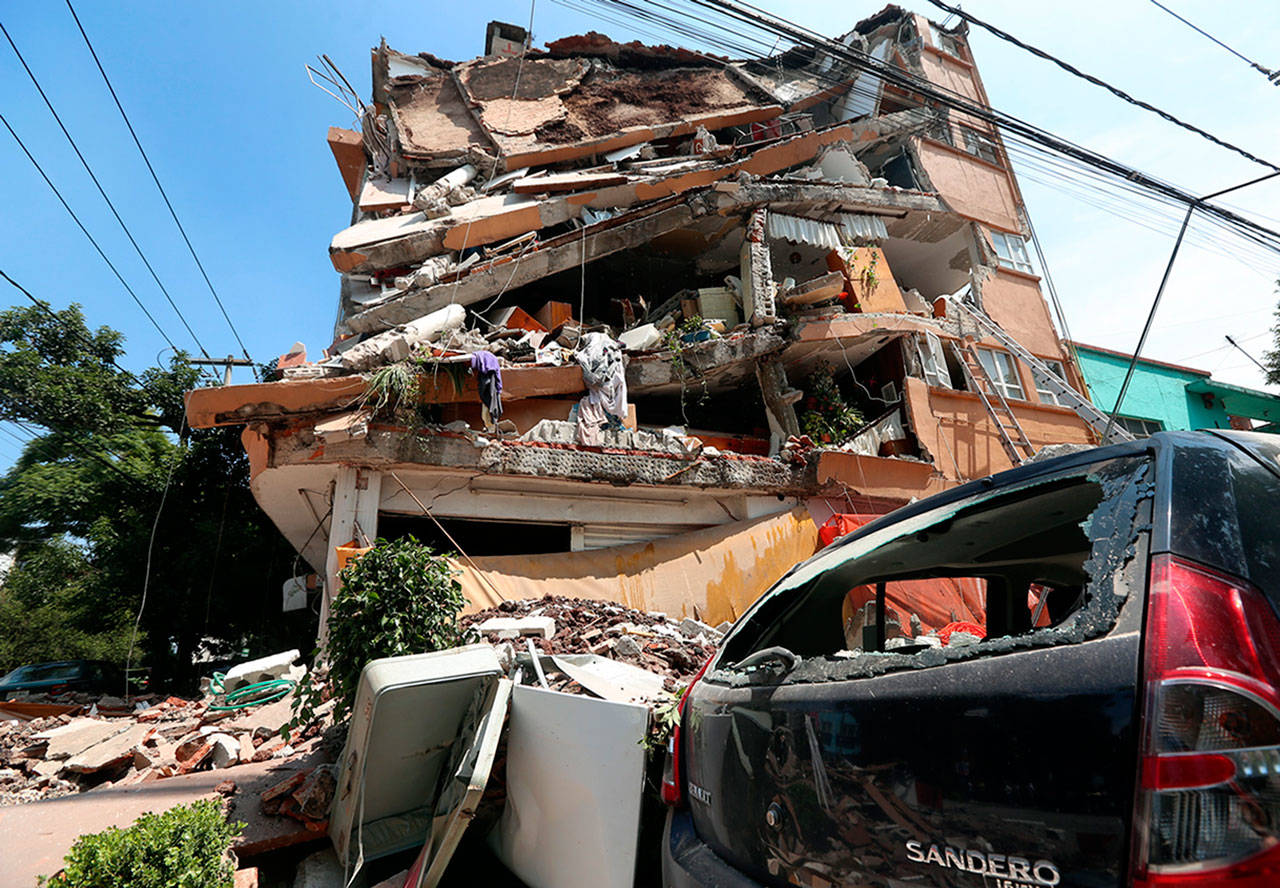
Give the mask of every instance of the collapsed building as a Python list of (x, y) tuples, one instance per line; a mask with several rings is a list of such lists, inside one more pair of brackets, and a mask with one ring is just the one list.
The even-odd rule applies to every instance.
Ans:
[(795, 48), (769, 58), (732, 61), (664, 46), (619, 44), (593, 32), (530, 48), (523, 28), (491, 23), (486, 56), (459, 63), (377, 47), (361, 132), (331, 128), (328, 140), (353, 203), (350, 225), (334, 235), (328, 252), (341, 283), (334, 343), (315, 361), (298, 346), (280, 360), (277, 381), (193, 390), (186, 405), (192, 427), (241, 425), (258, 502), (317, 573), (324, 602), (336, 589), (345, 550), (408, 533), (459, 551), (460, 580), (475, 608), (551, 593), (606, 599), (714, 624), (736, 617), (788, 568), (814, 551), (820, 525), (839, 514), (854, 523), (954, 485), (1019, 464), (1048, 444), (1097, 444), (1105, 427), (1059, 337), (1029, 254), (1026, 210), (998, 132), (981, 120), (933, 106), (855, 61), (869, 57), (987, 105), (965, 35), (891, 5), (838, 38), (846, 53)]

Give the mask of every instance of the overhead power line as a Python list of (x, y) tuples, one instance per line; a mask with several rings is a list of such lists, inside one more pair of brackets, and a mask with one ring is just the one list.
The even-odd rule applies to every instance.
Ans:
[[(996, 133), (956, 117), (949, 123), (964, 132), (998, 139), (1008, 156), (1016, 151), (1018, 160), (1047, 175), (1048, 179), (1025, 173), (1025, 177), (1062, 191), (1087, 204), (1152, 230), (1173, 235), (1185, 206), (1183, 202), (1071, 156), (1067, 156), (1014, 133)], [(777, 50), (777, 36), (764, 40), (753, 37), (749, 29), (736, 28), (731, 32), (717, 31), (715, 23), (671, 6), (653, 2), (650, 8), (602, 0), (552, 0), (561, 6), (636, 32), (658, 42), (670, 41), (676, 35), (721, 49), (743, 59), (770, 55)], [(1276, 260), (1280, 243), (1262, 243), (1254, 234), (1242, 234), (1229, 220), (1205, 215), (1202, 220), (1223, 234), (1234, 236), (1234, 245), (1212, 231), (1189, 230), (1187, 240), (1240, 262), (1253, 272), (1273, 280), (1280, 272), (1258, 268)], [(876, 103), (880, 98), (879, 87), (857, 79), (809, 69), (805, 75), (829, 87)], [(724, 65), (727, 59), (694, 50), (689, 51), (713, 65)], [(913, 106), (930, 110), (930, 104), (916, 99)], [(1164, 207), (1178, 207), (1177, 215), (1162, 213)], [(755, 64), (769, 65), (771, 60), (761, 57)], [(616, 15), (603, 10), (605, 6), (618, 8)], [(667, 9), (671, 15), (663, 16), (657, 9)], [(689, 22), (686, 18), (705, 24), (705, 28)], [(1118, 192), (1127, 192), (1133, 198), (1122, 198)], [(1145, 207), (1136, 200), (1148, 201), (1152, 206)], [(912, 103), (901, 94), (896, 100)]]
[(1274, 71), (1263, 66), (1247, 57), (1232, 47), (1201, 28), (1157, 0), (1149, 0), (1156, 6), (1195, 31), (1226, 50), (1265, 76), (1274, 84), (1280, 83), (1280, 71)]
[(726, 22), (709, 22), (656, 0), (642, 4), (628, 0), (591, 0), (599, 5), (625, 10), (629, 15), (662, 23), (676, 31), (689, 27), (688, 18), (694, 18), (707, 24), (719, 35), (729, 35), (730, 45), (743, 37), (742, 24), (787, 39), (797, 46), (814, 49), (846, 62), (856, 70), (872, 73), (884, 81), (919, 97), (919, 101), (956, 110), (1002, 129), (1004, 138), (1011, 133), (1040, 147), (1107, 173), (1133, 186), (1140, 187), (1186, 207), (1194, 204), (1203, 216), (1232, 226), (1235, 234), (1249, 239), (1273, 251), (1280, 251), (1280, 233), (1218, 205), (1205, 203), (1196, 195), (1097, 152), (1083, 147), (1006, 112), (1000, 111), (889, 63), (877, 60), (865, 53), (750, 5), (729, 0), (687, 0), (691, 5), (711, 10), (732, 21)]
[(66, 0), (68, 9), (75, 22), (94, 61), (164, 202), (211, 294), (223, 316), (246, 360), (252, 360), (236, 327), (226, 309), (174, 208), (106, 72), (70, 0)]
[(2, 113), (0, 113), (0, 122), (7, 130), (50, 188), (76, 224), (118, 280), (167, 344), (177, 352), (177, 347), (108, 257), (70, 206), (39, 163), (9, 123)]
[(1126, 102), (1155, 114), (1173, 124), (1194, 133), (1215, 144), (1240, 155), (1253, 162), (1274, 170), (1280, 170), (1280, 166), (1259, 157), (1195, 125), (1182, 120), (1170, 113), (1146, 102), (1093, 75), (1086, 73), (1073, 65), (1008, 33), (1001, 29), (941, 0), (928, 0), (931, 4), (982, 28), (998, 38), (1014, 45), (1038, 57), (1051, 62), (1074, 76), (1104, 89)]
[[(0, 268), (0, 278), (2, 278), (20, 292), (38, 308), (53, 319), (62, 323), (63, 319), (55, 312), (48, 303), (36, 297)], [(146, 385), (139, 377), (119, 365), (113, 357), (105, 359), (117, 370), (135, 382), (141, 390), (146, 391)], [(98, 346), (82, 334), (68, 326), (64, 324), (64, 328), (92, 350), (96, 350)]]
[(144, 265), (202, 354), (208, 359), (209, 354), (203, 345), (163, 283), (106, 192), (38, 80), (5, 27), (0, 22), (0, 29), (10, 46), (76, 155)]

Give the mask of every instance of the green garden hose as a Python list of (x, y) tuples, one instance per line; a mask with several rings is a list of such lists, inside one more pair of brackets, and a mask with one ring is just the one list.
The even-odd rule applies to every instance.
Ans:
[(215, 695), (223, 698), (224, 702), (216, 705), (211, 705), (207, 708), (212, 711), (232, 711), (246, 708), (259, 704), (271, 702), (282, 698), (293, 691), (297, 683), (290, 679), (274, 679), (247, 685), (229, 693), (225, 692), (223, 683), (225, 678), (223, 673), (213, 672), (210, 691)]

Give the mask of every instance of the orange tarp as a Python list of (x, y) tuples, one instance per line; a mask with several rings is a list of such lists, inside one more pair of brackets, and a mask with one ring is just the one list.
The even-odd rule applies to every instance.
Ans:
[[(911, 614), (915, 614), (920, 620), (922, 634), (936, 632), (948, 624), (959, 621), (975, 623), (983, 627), (986, 622), (986, 580), (975, 577), (948, 578), (950, 577), (891, 581), (886, 583), (886, 615), (893, 613), (900, 630), (888, 635), (913, 634), (909, 631)], [(853, 588), (847, 595), (842, 609), (845, 622), (867, 604), (876, 600), (875, 585), (861, 585)]]
[(494, 606), (504, 599), (529, 599), (551, 594), (617, 602), (637, 609), (662, 612), (674, 618), (692, 616), (712, 625), (734, 620), (792, 566), (813, 554), (818, 543), (817, 528), (806, 509), (802, 507), (782, 513), (638, 544), (567, 553), (474, 558), (476, 568), (462, 561), (456, 562), (470, 612)]

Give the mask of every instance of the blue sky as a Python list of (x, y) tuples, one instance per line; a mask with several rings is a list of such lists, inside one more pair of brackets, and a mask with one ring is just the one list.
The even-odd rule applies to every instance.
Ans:
[[(527, 22), (529, 4), (488, 0), (471, 3), (344, 2), (191, 4), (138, 2), (122, 5), (82, 0), (77, 10), (222, 298), (255, 360), (267, 361), (301, 339), (316, 355), (330, 340), (339, 279), (326, 258), (328, 240), (349, 218), (350, 204), (324, 139), (328, 125), (351, 126), (349, 112), (307, 81), (303, 66), (326, 52), (366, 97), (369, 89), (369, 50), (383, 36), (397, 49), (463, 60), (480, 53), (487, 20)], [(1262, 155), (1280, 156), (1276, 109), (1280, 88), (1144, 0), (1058, 4), (972, 0), (964, 8), (1150, 101)], [(179, 237), (63, 3), (46, 1), (6, 3), (2, 19), (166, 285), (212, 355), (236, 351), (233, 339)], [(1118, 349), (1132, 349), (1173, 240), (1177, 212), (1133, 205), (1122, 197), (1065, 191), (1033, 180), (1045, 176), (1015, 157), (1014, 162), (1076, 339)], [(1195, 191), (1210, 191), (1257, 176), (1262, 170), (977, 30), (971, 43), (995, 106)], [(151, 366), (166, 347), (5, 132), (0, 132), (0, 267), (54, 306), (80, 301), (92, 325), (107, 324), (126, 333), (129, 368)], [(1232, 242), (1184, 247), (1146, 354), (1209, 369), (1225, 381), (1259, 387), (1261, 374), (1222, 340), (1229, 333), (1258, 355), (1267, 348), (1280, 258), (1245, 256)], [(193, 345), (99, 197), (7, 45), (0, 44), (1, 109), (173, 340), (193, 352)], [(1168, 0), (1174, 8), (1262, 63), (1280, 65), (1271, 36), (1280, 31), (1280, 5), (1259, 0), (1223, 5), (1195, 0)], [(882, 3), (763, 0), (763, 5), (827, 34), (839, 33)], [(536, 43), (593, 28), (627, 40), (637, 35), (546, 0), (533, 13)], [(1268, 183), (1229, 199), (1249, 211), (1280, 216), (1280, 184)], [(1156, 232), (1098, 207), (1112, 201)], [(944, 14), (922, 0), (912, 7), (937, 20)], [(12, 459), (16, 443), (0, 439), (0, 459)], [(22, 299), (6, 291), (0, 305)]]

